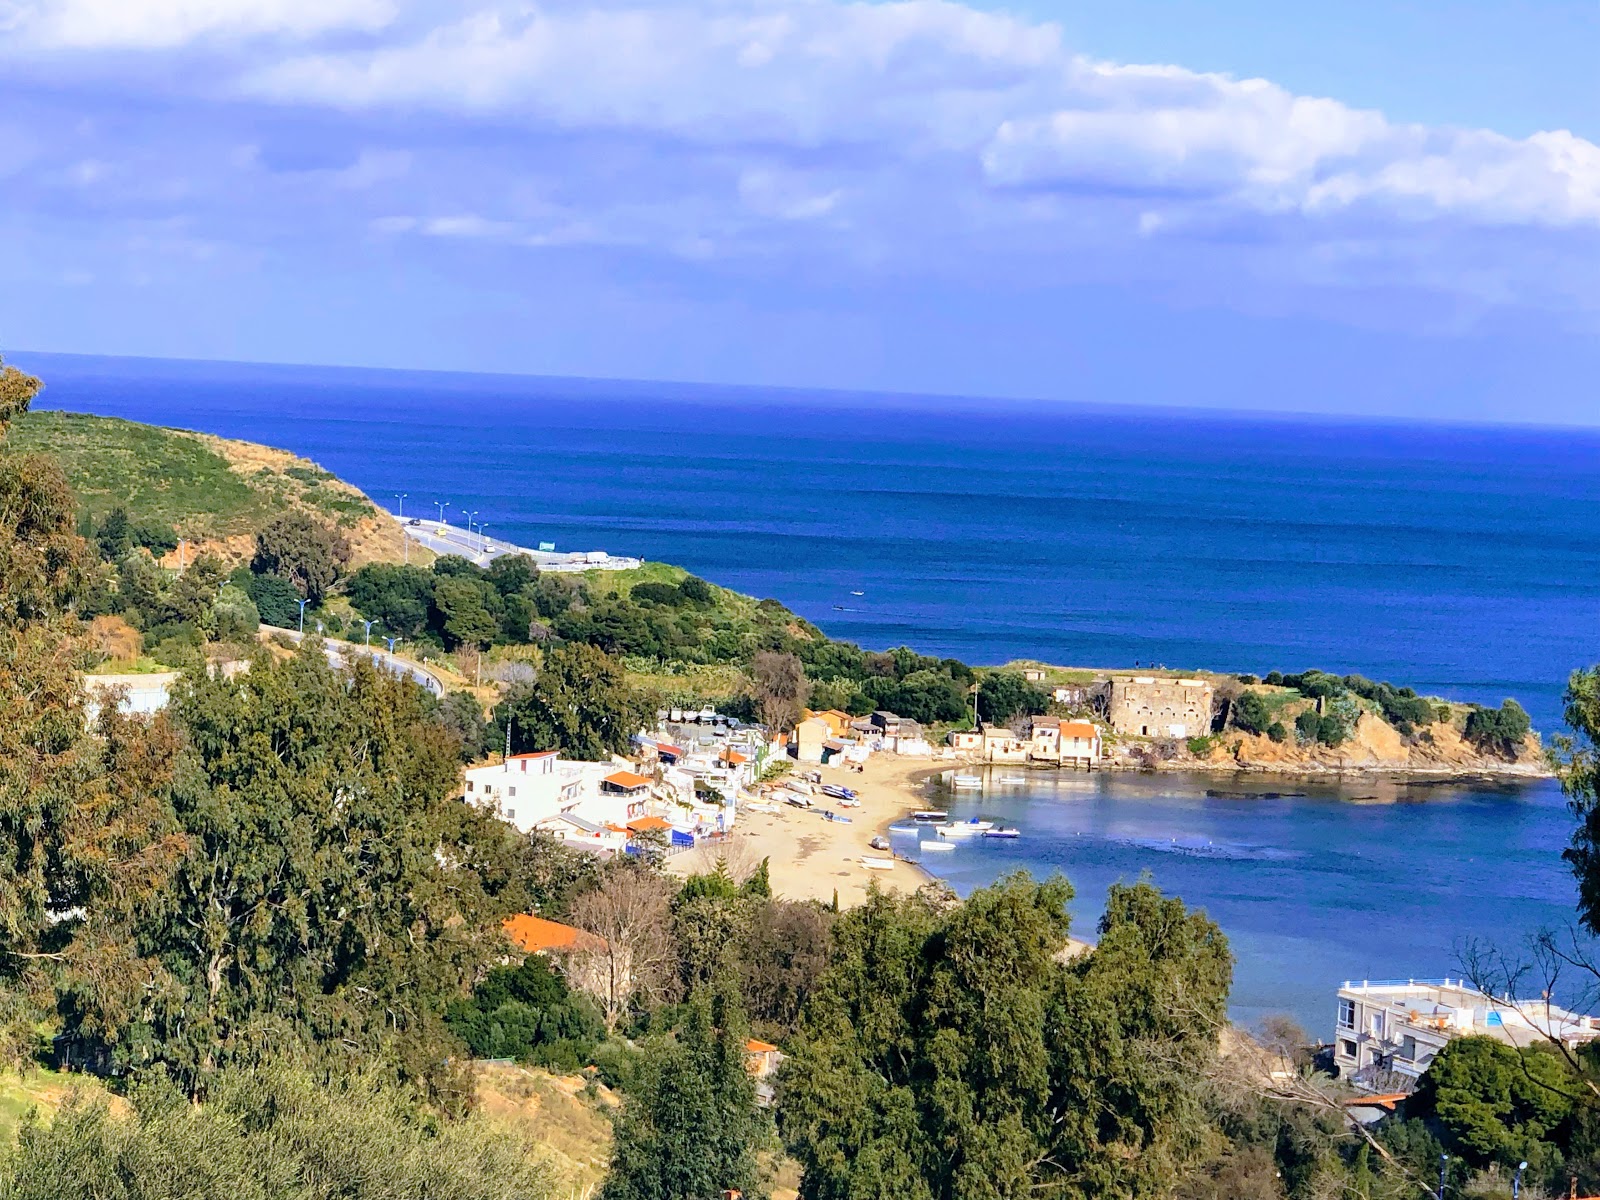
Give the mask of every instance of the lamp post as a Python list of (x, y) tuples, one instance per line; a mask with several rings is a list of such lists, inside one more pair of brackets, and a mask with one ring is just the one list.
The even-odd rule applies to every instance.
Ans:
[(298, 601), (299, 609), (298, 632), (303, 635), (304, 627), (304, 615), (305, 607), (309, 602), (309, 598), (303, 598)]
[(1438, 1193), (1439, 1200), (1444, 1200), (1446, 1186), (1447, 1168), (1449, 1157), (1448, 1153), (1441, 1153)]
[(1523, 1173), (1528, 1165), (1526, 1161), (1521, 1161), (1518, 1165), (1514, 1174), (1513, 1183), (1512, 1200), (1518, 1200), (1520, 1193), (1520, 1183)]
[(388, 652), (393, 656), (396, 644), (404, 639), (395, 635), (386, 639), (388, 648)]
[(445, 512), (446, 506), (451, 502), (442, 502), (434, 501), (439, 510), (439, 521), (442, 526), (445, 522)]
[(378, 622), (374, 620), (363, 620), (365, 631), (365, 646), (370, 649), (370, 631), (373, 625)]
[(395, 498), (397, 499), (398, 505), (397, 515), (403, 522), (404, 516), (403, 505), (404, 499), (408, 498), (408, 493), (404, 494), (396, 494)]
[(478, 529), (480, 542), (480, 546), (485, 552), (489, 548), (485, 531), (486, 529), (486, 523), (479, 522)]

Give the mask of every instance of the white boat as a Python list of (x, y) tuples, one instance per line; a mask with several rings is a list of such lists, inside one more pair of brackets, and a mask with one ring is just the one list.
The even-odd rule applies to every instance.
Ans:
[(875, 870), (891, 870), (895, 865), (895, 859), (868, 855), (863, 855), (859, 861), (864, 868)]
[(911, 814), (912, 821), (921, 824), (928, 824), (942, 822), (948, 819), (948, 813), (944, 810), (919, 810)]
[(1028, 781), (1022, 776), (1004, 776), (999, 779), (998, 782), (1005, 785), (1023, 785)]
[(808, 809), (812, 807), (812, 800), (807, 796), (791, 792), (783, 792), (778, 795), (787, 803), (799, 808)]
[(982, 780), (979, 776), (967, 775), (955, 775), (951, 781), (951, 786), (957, 790), (974, 790), (982, 788)]
[(919, 850), (926, 852), (953, 852), (957, 847), (951, 842), (929, 841), (924, 841), (919, 844)]
[(985, 832), (993, 827), (991, 822), (981, 820), (975, 818), (962, 822), (953, 822), (939, 826), (937, 830), (938, 836), (948, 838), (957, 838), (974, 836)]
[(1015, 839), (1021, 837), (1019, 829), (1008, 827), (998, 827), (983, 831), (982, 836), (986, 838), (1007, 839)]
[(853, 798), (840, 798), (836, 801), (840, 807), (853, 808), (857, 808), (861, 807), (861, 800)]
[(775, 814), (781, 811), (779, 806), (770, 804), (755, 802), (749, 802), (743, 806), (751, 811), (768, 814)]
[(896, 834), (916, 834), (921, 827), (915, 824), (893, 824), (889, 826), (889, 832)]

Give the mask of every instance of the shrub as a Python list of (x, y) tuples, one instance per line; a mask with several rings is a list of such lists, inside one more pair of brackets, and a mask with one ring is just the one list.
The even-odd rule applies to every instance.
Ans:
[(1531, 730), (1531, 724), (1528, 715), (1516, 701), (1508, 697), (1498, 709), (1475, 707), (1468, 715), (1465, 726), (1466, 739), (1482, 751), (1498, 753), (1506, 757), (1515, 757), (1523, 741)]
[(1287, 730), (1281, 721), (1274, 720), (1268, 727), (1266, 733), (1270, 740), (1276, 743), (1283, 743), (1287, 741), (1289, 735)]
[(1190, 738), (1187, 741), (1187, 748), (1190, 754), (1196, 757), (1205, 757), (1209, 755), (1215, 743), (1215, 739), (1208, 735)]
[(1260, 694), (1253, 691), (1245, 691), (1237, 699), (1232, 707), (1231, 720), (1235, 727), (1248, 733), (1257, 734), (1265, 732), (1271, 722), (1271, 713), (1265, 701)]
[(447, 1024), (470, 1048), (477, 1058), (510, 1058), (573, 1073), (584, 1065), (605, 1032), (599, 1011), (590, 1000), (571, 991), (564, 980), (542, 956), (530, 956), (518, 967), (494, 968), (468, 999), (451, 1004), (446, 1015)]

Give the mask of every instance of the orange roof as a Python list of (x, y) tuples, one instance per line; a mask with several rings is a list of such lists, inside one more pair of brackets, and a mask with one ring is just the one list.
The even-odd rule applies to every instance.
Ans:
[(530, 954), (590, 947), (597, 943), (603, 945), (603, 940), (577, 928), (529, 914), (516, 914), (503, 921), (503, 929), (521, 949)]
[(778, 1050), (775, 1045), (752, 1038), (746, 1040), (745, 1047), (745, 1052), (751, 1054), (768, 1053)]
[(737, 765), (748, 761), (746, 756), (732, 749), (726, 749), (724, 752), (725, 761), (732, 765)]
[(672, 828), (671, 823), (659, 817), (649, 816), (644, 816), (629, 822), (627, 828), (634, 833), (656, 830), (668, 830)]
[(1060, 730), (1062, 737), (1075, 737), (1092, 739), (1098, 735), (1097, 729), (1091, 722), (1071, 721), (1061, 723)]
[(605, 777), (603, 781), (617, 787), (629, 789), (648, 786), (652, 782), (649, 777), (626, 771), (618, 771)]
[(547, 751), (521, 753), (510, 756), (510, 761), (532, 759), (537, 759), (556, 755), (559, 751), (553, 750)]
[(658, 743), (656, 747), (658, 754), (668, 754), (679, 757), (684, 756), (684, 752), (681, 747), (668, 743)]
[(1394, 1112), (1397, 1104), (1410, 1098), (1408, 1093), (1390, 1093), (1384, 1094), (1365, 1095), (1347, 1098), (1342, 1103), (1347, 1107), (1379, 1107)]

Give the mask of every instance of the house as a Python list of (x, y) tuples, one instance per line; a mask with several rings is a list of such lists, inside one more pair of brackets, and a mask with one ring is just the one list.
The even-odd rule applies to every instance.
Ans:
[(831, 735), (835, 738), (847, 736), (850, 732), (852, 719), (850, 714), (837, 710), (830, 710), (814, 711), (807, 709), (802, 712), (805, 719), (816, 718), (823, 720), (828, 724)]
[(745, 1068), (755, 1082), (756, 1097), (757, 1103), (765, 1107), (773, 1103), (775, 1096), (772, 1079), (785, 1057), (775, 1045), (750, 1037), (745, 1044)]
[(882, 730), (870, 717), (852, 718), (849, 730), (850, 734), (862, 742), (877, 739), (882, 736)]
[(1041, 682), (1046, 679), (1047, 673), (1044, 669), (1033, 667), (1024, 668), (1022, 672), (1024, 679), (1030, 682)]
[(801, 721), (796, 728), (794, 736), (797, 757), (801, 762), (820, 763), (824, 760), (824, 747), (827, 742), (836, 739), (827, 721), (820, 717), (813, 716)]
[(1090, 766), (1100, 758), (1101, 742), (1099, 730), (1092, 723), (1083, 721), (1064, 721), (1056, 717), (1040, 715), (1032, 718), (1027, 741), (1028, 757), (1033, 760), (1085, 766)]
[(947, 736), (947, 744), (956, 751), (966, 753), (982, 752), (983, 744), (983, 735), (981, 729), (971, 730), (952, 730)]
[(1051, 695), (1054, 703), (1070, 706), (1080, 706), (1088, 704), (1092, 688), (1083, 685), (1054, 686)]
[(984, 760), (990, 762), (1026, 762), (1028, 757), (1028, 743), (1008, 728), (1001, 726), (986, 726), (981, 729), (982, 743), (981, 754)]
[(1443, 1046), (1454, 1038), (1471, 1035), (1489, 1036), (1512, 1046), (1524, 1047), (1555, 1039), (1569, 1050), (1600, 1037), (1600, 1018), (1573, 1013), (1541, 999), (1519, 1001), (1491, 998), (1461, 979), (1346, 981), (1337, 993), (1333, 1060), (1340, 1076), (1362, 1090), (1387, 1093), (1409, 1092)]
[(1211, 730), (1214, 689), (1210, 683), (1196, 678), (1159, 678), (1148, 676), (1118, 676), (1110, 681), (1109, 722), (1116, 732), (1130, 736), (1186, 738), (1206, 735)]
[(1084, 721), (1065, 721), (1060, 723), (1059, 760), (1063, 765), (1069, 764), (1090, 767), (1102, 757), (1102, 740), (1100, 730), (1093, 723)]
[(179, 679), (179, 672), (152, 673), (110, 674), (88, 674), (83, 677), (83, 686), (86, 698), (85, 717), (91, 725), (98, 717), (102, 703), (114, 695), (118, 697), (117, 710), (124, 714), (150, 715), (166, 707), (172, 688)]
[(603, 949), (606, 944), (605, 939), (574, 927), (529, 914), (516, 914), (503, 920), (502, 927), (512, 942), (526, 954), (556, 954)]
[(564, 812), (539, 823), (537, 828), (556, 837), (571, 847), (603, 854), (616, 853), (626, 848), (626, 833), (617, 831), (613, 826), (585, 818), (574, 812)]
[(494, 813), (525, 833), (540, 823), (579, 804), (587, 794), (585, 764), (562, 762), (556, 750), (511, 755), (499, 764), (471, 769), (464, 773), (464, 799), (475, 807)]
[(897, 738), (901, 731), (901, 718), (894, 713), (884, 710), (879, 710), (871, 714), (870, 720), (881, 735), (890, 738)]

